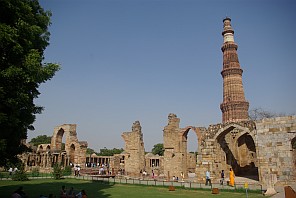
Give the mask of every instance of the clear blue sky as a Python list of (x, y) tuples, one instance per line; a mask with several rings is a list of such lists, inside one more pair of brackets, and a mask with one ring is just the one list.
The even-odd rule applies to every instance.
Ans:
[(87, 141), (90, 147), (97, 151), (101, 148), (120, 148), (125, 145), (121, 136), (122, 132), (130, 131), (134, 121), (139, 120), (141, 124), (146, 151), (150, 151), (153, 145), (163, 141), (163, 129), (167, 124), (168, 113), (175, 113), (181, 120), (180, 127), (192, 126), (206, 126), (221, 122), (221, 112), (219, 106), (222, 101), (222, 55), (221, 48), (223, 40), (221, 33), (223, 28), (223, 17), (230, 16), (235, 33), (235, 41), (238, 45), (238, 55), (243, 72), (243, 80), (246, 98), (250, 103), (250, 108), (262, 108), (272, 112), (292, 114), (296, 112), (296, 38), (296, 1), (278, 0), (235, 0), (231, 1), (215, 0), (93, 0), (41, 0), (41, 6), (52, 11), (52, 18), (50, 46), (45, 50), (45, 61), (59, 63), (62, 68), (52, 80), (40, 85), (41, 96), (34, 102), (45, 107), (44, 113), (37, 115), (34, 132), (28, 131), (29, 139), (43, 134), (52, 135), (55, 126), (67, 123), (77, 125), (78, 139)]

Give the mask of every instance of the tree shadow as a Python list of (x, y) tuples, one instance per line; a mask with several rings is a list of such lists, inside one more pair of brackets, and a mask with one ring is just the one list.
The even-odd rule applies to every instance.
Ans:
[(74, 190), (74, 194), (79, 193), (82, 189), (86, 191), (87, 196), (93, 198), (110, 197), (110, 194), (104, 192), (105, 189), (111, 188), (114, 184), (107, 181), (93, 181), (73, 179), (53, 180), (55, 179), (36, 179), (28, 181), (14, 181), (8, 180), (4, 181), (0, 181), (0, 187), (1, 197), (11, 197), (14, 191), (15, 191), (21, 186), (23, 187), (24, 191), (29, 198), (38, 197), (41, 195), (47, 196), (52, 193), (56, 198), (60, 198), (60, 191), (62, 186), (65, 186), (67, 191), (68, 191), (72, 186)]

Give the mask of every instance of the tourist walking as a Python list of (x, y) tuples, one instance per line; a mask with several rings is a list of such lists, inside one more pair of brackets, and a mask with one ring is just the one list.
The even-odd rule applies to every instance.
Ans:
[(224, 170), (222, 170), (221, 173), (220, 185), (223, 185), (224, 183), (225, 173), (224, 175)]
[(208, 183), (211, 187), (211, 184), (210, 173), (208, 169), (206, 172), (206, 184), (204, 185), (208, 185)]
[(234, 170), (233, 172), (232, 168), (230, 168), (229, 177), (229, 185), (233, 187), (234, 185), (234, 177), (235, 179)]

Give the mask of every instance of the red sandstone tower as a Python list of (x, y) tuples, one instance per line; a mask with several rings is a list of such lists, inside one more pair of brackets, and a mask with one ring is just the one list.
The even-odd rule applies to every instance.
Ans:
[(222, 114), (222, 123), (244, 121), (248, 120), (248, 113), (249, 103), (245, 99), (243, 86), (242, 79), (242, 75), (243, 71), (240, 67), (237, 52), (238, 45), (234, 41), (234, 31), (231, 26), (231, 19), (227, 17), (223, 20), (224, 25), (224, 29), (222, 33), (224, 40), (223, 45), (221, 49), (223, 53), (223, 69), (221, 73), (223, 80), (223, 101), (220, 107)]

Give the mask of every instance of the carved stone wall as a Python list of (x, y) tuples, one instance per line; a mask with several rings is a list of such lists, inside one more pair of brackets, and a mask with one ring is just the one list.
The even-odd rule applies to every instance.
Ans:
[(285, 117), (281, 117), (266, 119), (261, 120), (256, 122), (257, 132), (256, 139), (258, 152), (257, 152), (259, 163), (259, 172), (260, 180), (264, 180), (264, 175), (269, 174), (276, 174), (279, 181), (287, 181), (295, 179), (295, 156), (292, 154), (296, 151), (292, 147), (292, 143), (296, 136), (296, 116), (289, 116)]

